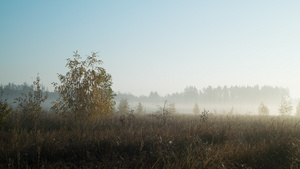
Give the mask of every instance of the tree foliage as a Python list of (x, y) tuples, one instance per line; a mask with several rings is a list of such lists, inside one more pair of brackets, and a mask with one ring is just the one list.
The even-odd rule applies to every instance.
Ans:
[(7, 99), (3, 100), (2, 99), (3, 92), (1, 89), (0, 98), (0, 123), (7, 118), (7, 116), (11, 113), (12, 109), (7, 102)]
[(44, 103), (48, 96), (48, 93), (44, 93), (42, 90), (42, 88), (40, 82), (40, 78), (38, 74), (35, 81), (33, 83), (33, 87), (34, 85), (33, 91), (30, 91), (26, 94), (23, 93), (22, 96), (19, 97), (15, 99), (18, 104), (18, 108), (22, 114), (24, 118), (24, 120), (29, 120), (32, 122), (33, 122), (34, 127), (37, 127), (39, 119), (40, 116), (42, 112), (42, 108), (41, 104)]
[(58, 77), (61, 83), (62, 84), (53, 83), (55, 90), (59, 94), (59, 98), (54, 102), (52, 109), (59, 113), (74, 113), (75, 117), (82, 118), (93, 118), (99, 116), (104, 117), (111, 113), (113, 107), (115, 103), (113, 100), (114, 96), (113, 90), (111, 89), (112, 83), (111, 75), (107, 73), (105, 69), (99, 66), (103, 63), (101, 59), (100, 61), (96, 52), (92, 52), (91, 56), (87, 56), (86, 60), (81, 61), (81, 57), (78, 53), (78, 51), (75, 51), (72, 59), (68, 58), (66, 66), (69, 70), (65, 75), (59, 74)]
[(263, 102), (262, 102), (259, 107), (258, 109), (259, 115), (269, 115), (269, 110), (267, 106), (265, 106)]
[(152, 92), (147, 96), (140, 96), (138, 97), (131, 94), (125, 93), (120, 93), (116, 96), (116, 100), (120, 100), (123, 98), (127, 98), (130, 102), (155, 103), (160, 103), (164, 100), (168, 100), (177, 104), (186, 103), (191, 104), (189, 103), (201, 102), (202, 105), (210, 104), (227, 105), (245, 105), (243, 104), (259, 105), (263, 99), (265, 104), (271, 105), (272, 104), (280, 105), (281, 97), (289, 94), (288, 89), (276, 87), (266, 86), (259, 87), (258, 85), (256, 86), (231, 86), (229, 87), (225, 86), (223, 87), (219, 86), (215, 88), (211, 86), (199, 90), (195, 87), (191, 86), (186, 87), (183, 92), (178, 92), (161, 96), (156, 92)]
[(18, 104), (18, 108), (19, 108), (21, 112), (33, 118), (37, 118), (39, 117), (41, 112), (42, 112), (42, 108), (41, 104), (47, 99), (48, 95), (46, 92), (45, 95), (41, 88), (40, 79), (39, 74), (36, 78), (36, 81), (33, 82), (34, 87), (33, 91), (29, 91), (27, 94), (23, 93), (22, 96), (19, 97), (14, 100), (16, 100)]
[(283, 97), (282, 96), (281, 104), (279, 110), (279, 114), (282, 115), (291, 115), (293, 109), (290, 98), (287, 96)]
[(200, 109), (197, 103), (194, 105), (193, 111), (195, 115), (196, 113), (197, 115), (200, 114)]
[(136, 109), (136, 113), (139, 114), (144, 114), (146, 111), (144, 107), (141, 102), (139, 102)]
[(129, 113), (130, 110), (128, 109), (130, 109), (129, 104), (127, 100), (128, 99), (122, 99), (119, 104), (118, 107), (118, 112), (122, 114), (127, 113)]

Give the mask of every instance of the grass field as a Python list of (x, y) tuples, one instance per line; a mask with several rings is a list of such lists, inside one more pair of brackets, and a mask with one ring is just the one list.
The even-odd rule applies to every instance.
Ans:
[(176, 115), (169, 117), (164, 122), (159, 116), (142, 115), (132, 118), (117, 116), (112, 116), (104, 120), (95, 120), (85, 121), (46, 113), (40, 118), (37, 129), (33, 127), (32, 122), (14, 113), (1, 124), (0, 141), (0, 168), (268, 168), (272, 169), (279, 168), (300, 168), (300, 119), (296, 117), (270, 116), (265, 117), (259, 116), (234, 115), (230, 116), (209, 114), (206, 120), (194, 115)]

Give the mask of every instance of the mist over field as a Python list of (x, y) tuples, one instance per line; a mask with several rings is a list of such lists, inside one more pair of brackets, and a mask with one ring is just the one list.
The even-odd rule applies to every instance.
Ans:
[(193, 169), (210, 168), (296, 169), (300, 167), (300, 47), (300, 1), (235, 1), (231, 0), (201, 1), (188, 0), (184, 1), (164, 0), (140, 1), (136, 0), (124, 1), (80, 1), (76, 0), (28, 1), (15, 0), (0, 2), (0, 168), (152, 168), (189, 168)]
[[(139, 103), (141, 103), (144, 108), (146, 113), (154, 113), (167, 102), (167, 105), (174, 103), (177, 113), (189, 114), (193, 114), (193, 108), (197, 103), (201, 111), (207, 110), (211, 113), (218, 114), (225, 114), (232, 113), (236, 114), (257, 115), (258, 113), (260, 104), (262, 103), (267, 106), (270, 112), (270, 115), (279, 115), (279, 109), (283, 98), (289, 99), (290, 103), (293, 108), (292, 115), (296, 114), (298, 104), (300, 100), (290, 98), (289, 90), (285, 88), (266, 86), (258, 87), (260, 86), (236, 86), (226, 87), (228, 86), (214, 88), (210, 86), (199, 91), (195, 86), (187, 86), (183, 91), (165, 95), (161, 95), (157, 92), (151, 92), (146, 96), (136, 96), (132, 94), (117, 92), (114, 99), (117, 107), (122, 99), (126, 99), (128, 102), (130, 111), (136, 111)], [(17, 106), (15, 99), (33, 90), (35, 86), (24, 83), (23, 85), (18, 85), (10, 83), (9, 85), (0, 85), (0, 90), (2, 93), (2, 99), (6, 99), (13, 106)], [(52, 102), (57, 100), (59, 96), (57, 92), (52, 92), (46, 91), (45, 87), (43, 87), (44, 92), (48, 92), (48, 97), (42, 105), (44, 109), (48, 110), (53, 106)]]

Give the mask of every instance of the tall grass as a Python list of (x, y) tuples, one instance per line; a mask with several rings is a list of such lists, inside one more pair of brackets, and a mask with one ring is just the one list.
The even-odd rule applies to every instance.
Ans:
[(231, 116), (209, 115), (205, 122), (199, 116), (191, 115), (174, 115), (165, 122), (153, 116), (141, 115), (133, 119), (121, 121), (119, 116), (112, 116), (106, 120), (79, 121), (67, 116), (63, 117), (45, 112), (40, 118), (38, 129), (33, 131), (32, 125), (18, 114), (14, 113), (1, 125), (0, 140), (0, 168), (300, 168), (300, 123), (300, 119), (295, 117), (268, 117), (235, 115)]

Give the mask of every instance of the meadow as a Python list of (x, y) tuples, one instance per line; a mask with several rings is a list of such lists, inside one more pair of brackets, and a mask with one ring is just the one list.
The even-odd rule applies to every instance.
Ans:
[(108, 118), (104, 119), (83, 120), (74, 118), (70, 116), (64, 116), (44, 112), (39, 119), (37, 127), (33, 125), (32, 121), (17, 113), (13, 113), (1, 124), (0, 141), (0, 168), (258, 168), (300, 168), (300, 118), (291, 116), (220, 115), (209, 114), (204, 117), (199, 115), (173, 115), (166, 118), (156, 115), (143, 115), (127, 116), (112, 115)]

